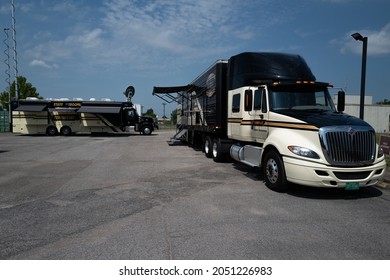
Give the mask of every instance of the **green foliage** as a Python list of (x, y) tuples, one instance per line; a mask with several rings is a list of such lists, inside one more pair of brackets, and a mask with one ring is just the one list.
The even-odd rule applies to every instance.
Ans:
[(377, 102), (377, 104), (382, 105), (390, 105), (390, 100), (386, 99), (384, 99), (384, 101)]
[[(19, 99), (25, 99), (28, 97), (34, 97), (41, 98), (35, 87), (30, 83), (29, 83), (25, 77), (21, 76), (19, 76), (18, 78), (17, 76), (18, 86), (18, 93)], [(3, 107), (4, 108), (8, 108), (9, 94), (10, 91), (11, 97), (11, 98), (15, 98), (15, 82), (14, 80), (8, 92), (6, 91), (1, 92), (0, 97), (0, 101)]]
[(147, 117), (156, 118), (156, 114), (155, 114), (153, 109), (151, 108), (147, 110), (146, 113), (143, 114), (143, 116)]
[(176, 109), (172, 111), (171, 116), (171, 123), (173, 124), (177, 124), (177, 109)]
[(8, 105), (9, 99), (9, 93), (5, 91), (3, 91), (0, 95), (0, 103), (1, 107), (5, 109), (9, 107)]

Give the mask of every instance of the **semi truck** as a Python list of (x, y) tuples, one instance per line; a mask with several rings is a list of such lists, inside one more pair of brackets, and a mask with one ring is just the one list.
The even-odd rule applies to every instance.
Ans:
[(329, 92), (331, 84), (317, 81), (306, 62), (300, 55), (279, 53), (253, 52), (246, 52), (233, 56), (227, 60), (218, 60), (188, 85), (168, 87), (153, 87), (153, 94), (168, 102), (178, 101), (178, 118), (180, 126), (176, 135), (172, 137), (170, 144), (180, 140), (192, 145), (200, 145), (206, 156), (217, 162), (229, 157), (252, 167), (258, 167), (262, 170), (265, 183), (271, 189), (277, 191), (286, 191), (293, 183), (307, 186), (343, 188), (352, 190), (374, 185), (383, 179), (386, 167), (383, 152), (377, 144), (374, 130), (369, 124), (362, 120), (343, 113), (345, 105), (345, 94), (341, 89), (338, 94), (338, 104), (336, 109)]
[(130, 126), (134, 126), (134, 130), (148, 136), (154, 131), (153, 118), (140, 116), (132, 102), (100, 101), (86, 101), (54, 100), (26, 100), (15, 100), (11, 102), (13, 133), (26, 134), (46, 134), (52, 136), (60, 134), (65, 136), (76, 133), (118, 133), (127, 131)]

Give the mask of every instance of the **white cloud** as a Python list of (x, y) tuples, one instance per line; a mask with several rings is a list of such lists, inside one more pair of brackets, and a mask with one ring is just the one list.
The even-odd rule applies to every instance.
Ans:
[[(60, 30), (36, 33), (35, 38), (41, 39), (38, 44), (29, 48), (26, 53), (35, 60), (34, 65), (43, 57), (48, 61), (55, 62), (65, 60), (72, 62), (87, 60), (89, 65), (120, 64), (130, 64), (134, 67), (148, 67), (153, 64), (156, 59), (165, 60), (172, 60), (172, 56), (190, 56), (196, 59), (221, 49), (228, 49), (232, 47), (224, 44), (219, 39), (222, 35), (218, 29), (222, 26), (227, 25), (230, 17), (226, 16), (234, 10), (234, 0), (217, 0), (213, 1), (205, 0), (196, 1), (182, 0), (175, 1), (163, 0), (147, 1), (107, 0), (95, 12), (102, 13), (92, 19), (88, 20), (81, 16), (77, 20), (70, 22), (66, 29)], [(74, 4), (70, 3), (65, 5), (55, 4), (48, 8), (59, 16), (62, 10), (68, 11), (74, 9)], [(233, 29), (231, 34), (244, 40), (251, 39), (251, 29), (246, 29), (242, 32)], [(67, 34), (60, 40), (58, 34)], [(91, 6), (86, 10), (94, 10)], [(66, 12), (62, 18), (66, 20)], [(40, 66), (45, 67), (41, 62)]]
[(227, 23), (233, 5), (229, 5), (229, 1), (189, 1), (185, 0), (175, 1), (166, 1), (162, 0), (154, 1), (149, 1), (145, 4), (135, 6), (135, 1), (116, 0), (111, 1), (106, 1), (106, 14), (103, 23), (115, 39), (124, 42), (131, 42), (143, 45), (155, 49), (161, 48), (173, 53), (180, 53), (192, 51), (195, 46), (204, 45), (207, 40), (215, 40), (218, 35), (218, 27)]
[(56, 64), (49, 65), (49, 64), (42, 60), (36, 59), (35, 59), (30, 62), (30, 66), (37, 67), (43, 67), (49, 69), (53, 69), (58, 68), (58, 65)]
[(23, 12), (23, 13), (27, 13), (31, 11), (33, 7), (33, 3), (22, 3), (19, 5), (17, 4), (16, 8)]
[(102, 39), (101, 37), (103, 33), (102, 29), (98, 28), (97, 28), (90, 31), (87, 31), (80, 35), (72, 35), (68, 37), (64, 41), (66, 45), (71, 46), (71, 45), (76, 46), (80, 48), (84, 48), (88, 49), (96, 47), (102, 44)]
[[(294, 12), (280, 1), (271, 0), (251, 1), (244, 2), (237, 0), (179, 0), (175, 1), (167, 0), (152, 0), (146, 1), (124, 0), (104, 0), (102, 6), (90, 5), (84, 9), (73, 1), (69, 1), (65, 4), (54, 4), (46, 9), (51, 10), (45, 14), (61, 17), (62, 23), (67, 22), (66, 28), (45, 33), (51, 37), (41, 37), (38, 45), (32, 46), (27, 52), (31, 59), (38, 59), (44, 57), (48, 61), (64, 64), (88, 61), (82, 65), (90, 67), (109, 65), (127, 65), (132, 69), (148, 69), (153, 68), (160, 71), (169, 63), (173, 67), (177, 64), (190, 63), (211, 57), (221, 58), (226, 54), (231, 54), (243, 44), (256, 39), (265, 30), (271, 26), (279, 25), (289, 20)], [(79, 15), (68, 18), (69, 10), (76, 10), (77, 6), (80, 10)], [(263, 8), (257, 11), (260, 4)], [(90, 12), (83, 14), (81, 10)]]
[(41, 66), (47, 68), (54, 68), (54, 63), (51, 65), (46, 64), (43, 60), (37, 58), (44, 57), (46, 61), (53, 61), (51, 62), (62, 60), (73, 61), (77, 61), (81, 55), (85, 55), (86, 58), (101, 51), (101, 46), (105, 45), (101, 37), (104, 31), (98, 28), (91, 30), (85, 31), (81, 34), (77, 35), (69, 35), (64, 40), (50, 41), (41, 43), (25, 52), (30, 56), (34, 58), (30, 64), (33, 66)]
[(62, 1), (60, 2), (54, 3), (51, 5), (49, 7), (50, 10), (56, 12), (71, 12), (75, 10), (77, 8), (76, 3), (74, 3), (70, 1)]
[[(390, 54), (390, 23), (389, 23), (383, 27), (379, 30), (375, 31), (376, 30), (371, 30), (351, 31), (346, 34), (344, 38), (340, 42), (341, 46), (342, 44), (341, 51), (342, 53), (346, 53), (353, 52), (351, 53), (361, 54), (362, 50), (361, 42), (356, 42), (351, 36), (352, 33), (358, 32), (364, 36), (368, 38), (368, 44), (367, 51), (369, 55), (385, 55)], [(339, 40), (332, 40), (332, 44), (337, 44)]]
[(368, 38), (368, 52), (371, 54), (379, 55), (384, 54), (390, 54), (390, 23), (389, 23), (380, 30), (378, 31), (364, 31), (363, 29), (362, 34), (365, 34)]

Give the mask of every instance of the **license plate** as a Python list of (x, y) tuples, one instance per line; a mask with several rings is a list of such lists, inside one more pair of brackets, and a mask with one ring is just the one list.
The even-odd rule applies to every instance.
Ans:
[(359, 183), (355, 182), (349, 182), (347, 183), (346, 184), (345, 189), (348, 190), (359, 190)]

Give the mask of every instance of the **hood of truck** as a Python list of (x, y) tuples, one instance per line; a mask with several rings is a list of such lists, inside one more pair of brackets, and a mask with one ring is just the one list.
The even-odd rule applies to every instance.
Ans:
[(288, 110), (290, 111), (278, 112), (278, 113), (300, 120), (308, 124), (315, 126), (319, 128), (327, 126), (365, 126), (372, 127), (368, 123), (358, 118), (342, 113), (327, 111), (320, 111), (316, 112), (314, 111), (292, 110)]
[(140, 119), (141, 122), (153, 123), (153, 118), (149, 117), (145, 117), (141, 116)]

